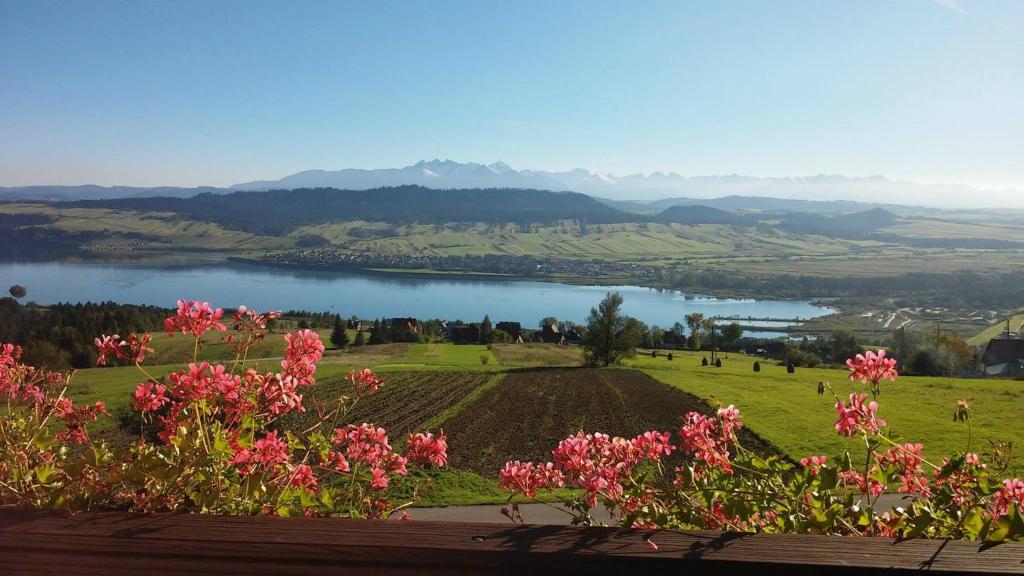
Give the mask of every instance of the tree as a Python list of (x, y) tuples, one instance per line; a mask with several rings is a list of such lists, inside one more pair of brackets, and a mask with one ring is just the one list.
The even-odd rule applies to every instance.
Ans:
[(743, 336), (743, 330), (740, 324), (735, 322), (733, 322), (723, 327), (721, 334), (721, 340), (724, 347), (732, 347)]
[(592, 308), (588, 320), (586, 333), (582, 341), (587, 359), (593, 364), (600, 362), (604, 367), (617, 363), (621, 358), (632, 356), (639, 341), (639, 327), (636, 321), (624, 315), (620, 311), (623, 299), (620, 293), (608, 293), (596, 308)]
[(659, 348), (662, 346), (664, 330), (656, 325), (652, 325), (650, 329), (650, 336), (653, 348)]
[(956, 373), (966, 368), (971, 368), (975, 363), (975, 358), (973, 350), (967, 342), (954, 334), (946, 332), (936, 337), (939, 363), (945, 367), (945, 373), (951, 375)]
[(354, 346), (360, 347), (366, 344), (366, 340), (364, 332), (360, 327), (357, 332), (354, 342)]
[(919, 349), (912, 352), (903, 363), (903, 369), (909, 374), (924, 376), (936, 376), (941, 375), (942, 369), (934, 354), (927, 350)]
[(12, 297), (16, 299), (20, 299), (25, 297), (28, 291), (23, 286), (15, 284), (9, 288), (9, 292)]
[(341, 349), (345, 347), (349, 344), (349, 338), (348, 338), (344, 322), (342, 320), (340, 315), (335, 315), (335, 317), (333, 329), (330, 335), (330, 341), (336, 348)]
[(851, 332), (843, 330), (837, 330), (832, 333), (831, 346), (832, 358), (833, 362), (842, 364), (848, 359), (852, 358), (862, 353), (862, 349), (856, 338)]
[(700, 332), (704, 322), (704, 315), (701, 313), (694, 313), (686, 315), (684, 319), (687, 326), (691, 333), (689, 341), (689, 347), (694, 350), (699, 350), (701, 346), (701, 341)]
[(479, 339), (481, 343), (486, 344), (492, 343), (494, 340), (494, 331), (492, 323), (488, 315), (485, 314), (485, 316), (480, 324), (479, 331)]
[(373, 326), (370, 332), (369, 344), (374, 345), (379, 344), (383, 344), (387, 342), (387, 335), (382, 322), (380, 319), (374, 321)]
[(558, 320), (554, 317), (549, 316), (544, 318), (539, 322), (538, 327), (542, 330), (547, 326), (558, 325)]
[(41, 340), (32, 342), (26, 348), (22, 359), (24, 363), (28, 365), (51, 370), (64, 370), (68, 368), (70, 364), (70, 360), (67, 353), (48, 341)]

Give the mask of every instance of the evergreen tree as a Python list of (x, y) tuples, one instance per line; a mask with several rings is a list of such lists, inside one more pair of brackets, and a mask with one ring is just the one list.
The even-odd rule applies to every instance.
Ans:
[(370, 335), (369, 344), (373, 345), (387, 343), (387, 335), (381, 320), (377, 319), (374, 322)]
[(360, 347), (366, 344), (366, 340), (363, 329), (359, 329), (355, 338), (354, 342), (354, 346)]
[(344, 348), (349, 344), (349, 340), (347, 334), (344, 322), (342, 320), (340, 315), (335, 315), (333, 330), (330, 335), (330, 341), (336, 348), (340, 349)]
[(488, 315), (485, 315), (484, 319), (481, 321), (479, 329), (479, 337), (480, 343), (487, 344), (494, 342), (494, 331), (492, 323)]

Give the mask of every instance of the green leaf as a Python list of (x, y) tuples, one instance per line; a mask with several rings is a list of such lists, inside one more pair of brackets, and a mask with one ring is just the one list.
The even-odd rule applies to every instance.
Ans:
[(930, 510), (922, 509), (920, 515), (911, 521), (911, 528), (905, 535), (906, 538), (917, 538), (922, 536), (925, 531), (934, 523), (935, 519)]
[(839, 481), (839, 472), (834, 468), (826, 467), (822, 467), (819, 472), (818, 478), (819, 480), (819, 485), (822, 490), (833, 490), (837, 488)]
[(56, 439), (48, 430), (40, 429), (33, 435), (32, 442), (40, 451), (46, 451), (56, 443)]
[(34, 468), (35, 475), (39, 482), (44, 483), (49, 479), (56, 470), (51, 464), (45, 464)]
[(980, 539), (982, 532), (985, 528), (985, 519), (980, 508), (971, 508), (965, 515), (962, 524), (966, 536), (971, 539)]

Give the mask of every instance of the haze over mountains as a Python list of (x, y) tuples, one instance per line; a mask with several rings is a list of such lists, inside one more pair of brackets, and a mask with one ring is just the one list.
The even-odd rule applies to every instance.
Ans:
[(306, 170), (279, 179), (240, 183), (227, 188), (205, 187), (195, 188), (161, 187), (156, 188), (84, 186), (33, 186), (0, 188), (0, 199), (75, 200), (164, 196), (173, 197), (190, 197), (200, 193), (224, 193), (236, 191), (290, 190), (304, 188), (331, 188), (361, 190), (384, 187), (415, 185), (436, 189), (479, 189), (483, 188), (526, 189), (579, 192), (607, 200), (621, 208), (654, 212), (671, 205), (692, 204), (694, 200), (719, 199), (718, 207), (737, 209), (778, 209), (804, 211), (844, 211), (860, 209), (865, 205), (897, 205), (942, 208), (1024, 208), (1024, 193), (1014, 190), (985, 190), (959, 185), (931, 185), (891, 180), (882, 176), (858, 178), (839, 175), (822, 175), (806, 177), (764, 178), (736, 175), (686, 177), (679, 174), (658, 172), (620, 176), (577, 169), (568, 171), (518, 170), (501, 161), (490, 164), (456, 162), (449, 160), (424, 161), (402, 168), (322, 170)]
[(671, 198), (704, 199), (730, 196), (779, 198), (818, 201), (842, 200), (872, 203), (915, 205), (944, 208), (1024, 207), (1024, 194), (1014, 190), (981, 190), (967, 186), (937, 184), (931, 185), (891, 180), (881, 175), (860, 178), (838, 175), (821, 175), (806, 177), (766, 178), (737, 175), (698, 176), (686, 177), (674, 172), (624, 175), (603, 174), (582, 169), (558, 172), (538, 170), (517, 170), (500, 161), (492, 164), (466, 163), (435, 159), (400, 168), (370, 170), (356, 169), (303, 171), (274, 181), (258, 181), (236, 184), (231, 189), (249, 190), (288, 189), (306, 187), (331, 187), (357, 189), (414, 184), (434, 188), (527, 188), (574, 191), (612, 200), (654, 201)]

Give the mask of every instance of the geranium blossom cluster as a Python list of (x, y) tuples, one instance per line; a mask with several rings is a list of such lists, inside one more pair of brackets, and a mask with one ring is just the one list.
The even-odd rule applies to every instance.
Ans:
[(104, 367), (110, 358), (115, 358), (124, 361), (137, 364), (144, 361), (147, 353), (154, 352), (149, 346), (152, 338), (150, 334), (139, 335), (133, 332), (125, 340), (116, 334), (109, 336), (104, 335), (94, 340), (98, 355), (97, 364)]
[(853, 437), (860, 432), (866, 432), (870, 434), (878, 434), (883, 427), (887, 424), (885, 420), (877, 417), (878, 403), (873, 401), (867, 402), (867, 393), (851, 393), (848, 402), (837, 401), (835, 407), (838, 417), (835, 427), (841, 436)]
[[(249, 482), (258, 477), (266, 489), (323, 495), (321, 475), (345, 475), (352, 480), (340, 483), (355, 491), (340, 498), (346, 513), (377, 517), (388, 515), (388, 489), (396, 479), (408, 476), (408, 465), (440, 467), (447, 465), (447, 439), (427, 432), (410, 433), (407, 456), (394, 452), (384, 429), (368, 424), (332, 428), (329, 440), (321, 434), (322, 426), (311, 427), (312, 434), (306, 440), (294, 439), (266, 426), (291, 412), (304, 412), (303, 390), (315, 385), (317, 366), (326, 350), (316, 331), (301, 330), (283, 335), (284, 347), (279, 371), (271, 372), (244, 365), (248, 348), (265, 338), (270, 323), (281, 315), (276, 312), (256, 312), (241, 305), (231, 317), (228, 341), (236, 350), (236, 361), (229, 366), (196, 361), (166, 377), (166, 385), (151, 378), (137, 386), (132, 398), (134, 407), (143, 415), (152, 414), (158, 426), (157, 437), (164, 443), (182, 443), (200, 434), (195, 447), (208, 455), (223, 458), (239, 478)], [(180, 301), (176, 314), (163, 322), (170, 334), (185, 333), (196, 339), (196, 351), (201, 338), (209, 331), (226, 329), (220, 322), (223, 312), (204, 302)], [(375, 392), (384, 384), (370, 369), (349, 372), (349, 380), (355, 397)], [(318, 414), (325, 427), (341, 418), (347, 408), (346, 397), (341, 396), (334, 410)], [(259, 507), (262, 512), (281, 514), (280, 507)], [(325, 513), (333, 511), (309, 508), (308, 501), (303, 513)], [(216, 451), (218, 442), (228, 445), (221, 457)]]
[(873, 394), (877, 396), (880, 382), (884, 380), (894, 381), (899, 376), (896, 367), (897, 363), (896, 359), (886, 357), (886, 350), (880, 350), (876, 352), (869, 351), (864, 354), (859, 354), (852, 358), (847, 360), (846, 364), (850, 371), (850, 380), (869, 384)]
[(77, 404), (67, 395), (68, 380), (66, 375), (23, 364), (21, 347), (8, 343), (0, 343), (0, 452), (0, 505), (50, 505), (57, 502), (78, 503), (84, 490), (106, 491), (108, 487), (87, 470), (65, 472), (63, 466), (73, 455), (83, 453), (76, 445), (90, 443), (87, 425), (107, 413), (105, 403)]
[(351, 369), (348, 374), (348, 378), (351, 385), (356, 396), (361, 396), (376, 392), (383, 383), (369, 368), (357, 371)]
[(897, 490), (901, 493), (925, 496), (930, 495), (931, 491), (928, 478), (924, 468), (925, 459), (922, 455), (923, 445), (919, 443), (907, 443), (892, 447), (886, 451), (875, 455), (877, 463), (883, 468), (890, 467), (894, 469), (900, 484)]
[(59, 372), (49, 371), (26, 365), (21, 362), (22, 348), (8, 343), (0, 343), (0, 400), (4, 401), (10, 410), (22, 408), (31, 410), (39, 419), (48, 420), (52, 419), (64, 424), (67, 429), (60, 433), (62, 441), (84, 442), (86, 438), (85, 425), (96, 420), (101, 415), (106, 414), (106, 408), (103, 402), (76, 406), (72, 400), (64, 395), (67, 383), (65, 376)]
[[(384, 382), (369, 369), (349, 373), (350, 394), (319, 401), (314, 424), (287, 425), (286, 415), (305, 411), (302, 394), (313, 386), (325, 348), (316, 331), (301, 330), (283, 335), (283, 353), (276, 371), (262, 369), (259, 361), (247, 361), (249, 347), (265, 338), (279, 312), (254, 312), (241, 305), (224, 325), (223, 311), (205, 302), (182, 300), (163, 324), (170, 336), (183, 334), (194, 340), (192, 362), (158, 379), (141, 365), (152, 351), (150, 334), (106, 335), (95, 340), (100, 366), (115, 360), (136, 365), (144, 377), (128, 399), (138, 418), (139, 441), (121, 453), (90, 439), (86, 425), (107, 413), (104, 404), (76, 405), (66, 393), (68, 380), (63, 374), (43, 372), (20, 363), (21, 348), (0, 343), (0, 393), (7, 401), (7, 410), (0, 415), (0, 505), (60, 503), (73, 509), (111, 508), (147, 511), (186, 511), (386, 517), (407, 505), (390, 506), (394, 493), (417, 494), (418, 490), (395, 487), (406, 481), (412, 468), (439, 468), (447, 466), (447, 439), (443, 433), (410, 432), (404, 454), (393, 448), (384, 429), (371, 424), (344, 425), (347, 411), (362, 396), (376, 392)], [(233, 363), (207, 362), (198, 357), (210, 332), (230, 331), (223, 339), (236, 351)], [(92, 444), (85, 450), (65, 450), (62, 444)], [(334, 404), (331, 410), (319, 409), (320, 405)]]
[(406, 456), (409, 461), (422, 465), (429, 465), (440, 468), (447, 466), (448, 459), (447, 452), (447, 439), (443, 431), (437, 436), (429, 432), (409, 433)]
[[(867, 458), (808, 456), (800, 459), (798, 468), (781, 457), (760, 455), (741, 446), (737, 432), (743, 426), (739, 410), (732, 405), (710, 414), (686, 413), (673, 446), (669, 433), (649, 432), (631, 440), (581, 432), (560, 442), (551, 463), (511, 461), (499, 472), (500, 486), (518, 495), (536, 499), (540, 491), (566, 487), (582, 489), (580, 496), (565, 503), (580, 524), (596, 523), (589, 511), (600, 503), (625, 526), (866, 535), (893, 537), (922, 536), (998, 540), (1024, 538), (1024, 522), (1018, 522), (1024, 502), (1024, 481), (1010, 478), (999, 483), (990, 481), (991, 471), (976, 453), (961, 454), (934, 465), (925, 458), (923, 444), (894, 441), (886, 432), (886, 421), (878, 416), (879, 405), (864, 393), (853, 393), (846, 402), (837, 398), (835, 431), (842, 437), (858, 437)], [(896, 379), (895, 361), (881, 352), (859, 356), (848, 363), (855, 378), (877, 387), (881, 381)], [(887, 510), (876, 509), (880, 495), (891, 492), (911, 496), (910, 503)], [(515, 522), (525, 522), (515, 500), (503, 513)], [(684, 461), (669, 472), (662, 465), (662, 457), (673, 454)]]
[(740, 411), (731, 405), (718, 410), (718, 419), (695, 412), (687, 413), (683, 419), (684, 423), (679, 430), (681, 452), (693, 456), (698, 464), (697, 471), (716, 468), (727, 474), (732, 474), (729, 449), (736, 441), (736, 431), (742, 427)]
[(169, 336), (179, 332), (201, 338), (208, 330), (226, 331), (226, 326), (220, 320), (224, 311), (220, 308), (215, 309), (207, 302), (202, 302), (194, 300), (178, 300), (177, 305), (177, 313), (164, 320), (164, 327)]

